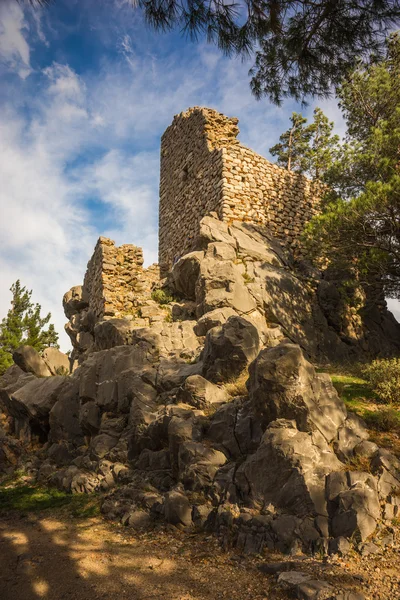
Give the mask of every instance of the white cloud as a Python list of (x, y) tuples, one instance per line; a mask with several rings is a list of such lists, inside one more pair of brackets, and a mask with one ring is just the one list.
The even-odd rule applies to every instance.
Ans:
[(28, 29), (28, 25), (24, 17), (24, 13), (17, 2), (0, 2), (0, 62), (9, 70), (17, 72), (22, 79), (25, 79), (32, 71), (30, 64), (30, 48), (24, 36), (23, 32)]

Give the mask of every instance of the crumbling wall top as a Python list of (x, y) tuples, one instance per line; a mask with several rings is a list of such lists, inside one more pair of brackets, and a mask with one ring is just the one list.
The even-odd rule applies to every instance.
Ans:
[(239, 143), (237, 137), (240, 131), (238, 125), (239, 120), (234, 117), (228, 117), (221, 113), (213, 109), (204, 107), (192, 107), (187, 110), (175, 116), (171, 125), (167, 128), (162, 137), (162, 140), (172, 134), (176, 128), (185, 123), (189, 123), (190, 118), (190, 127), (194, 129), (197, 125), (205, 138), (209, 147), (209, 150), (218, 149)]

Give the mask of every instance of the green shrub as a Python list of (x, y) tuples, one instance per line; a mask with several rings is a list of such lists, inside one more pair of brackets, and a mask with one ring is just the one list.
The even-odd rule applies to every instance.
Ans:
[(369, 365), (363, 368), (363, 374), (370, 384), (373, 390), (382, 402), (389, 404), (400, 404), (400, 358), (395, 358), (393, 359), (383, 359), (375, 360)]
[(385, 409), (374, 411), (365, 411), (363, 417), (368, 427), (376, 431), (383, 432), (400, 433), (400, 412), (392, 408)]
[(248, 274), (247, 272), (246, 272), (242, 274), (242, 276), (245, 282), (245, 284), (254, 283), (255, 279), (249, 275)]
[(56, 375), (63, 376), (69, 376), (70, 374), (69, 370), (63, 366), (60, 366), (55, 369)]
[(159, 304), (162, 305), (168, 304), (174, 301), (174, 297), (164, 290), (162, 289), (157, 289), (152, 292), (151, 297), (151, 298)]

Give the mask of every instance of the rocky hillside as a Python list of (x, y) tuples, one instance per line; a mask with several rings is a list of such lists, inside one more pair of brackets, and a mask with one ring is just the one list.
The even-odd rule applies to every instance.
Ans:
[[(304, 265), (295, 268), (290, 257), (262, 231), (243, 224), (226, 225), (212, 216), (203, 218), (194, 250), (177, 261), (167, 279), (157, 284), (164, 289), (143, 301), (139, 310), (123, 318), (94, 322), (77, 286), (64, 297), (65, 307), (79, 360), (72, 373), (66, 374), (63, 356), (38, 357), (30, 348), (23, 348), (14, 356), (15, 363), (0, 380), (3, 426), (0, 441), (0, 469), (7, 471), (22, 458), (39, 480), (73, 493), (102, 491), (104, 514), (138, 528), (158, 518), (179, 526), (194, 526), (218, 533), (223, 542), (256, 554), (266, 547), (286, 551), (346, 553), (352, 544), (393, 543), (390, 527), (400, 508), (400, 461), (369, 440), (365, 424), (347, 411), (327, 376), (316, 372), (311, 361), (342, 360), (365, 353), (392, 353), (399, 350), (399, 326), (383, 306), (361, 319), (354, 311), (337, 319), (340, 299), (335, 285), (322, 279)], [(83, 333), (90, 335), (90, 343), (78, 348)]]

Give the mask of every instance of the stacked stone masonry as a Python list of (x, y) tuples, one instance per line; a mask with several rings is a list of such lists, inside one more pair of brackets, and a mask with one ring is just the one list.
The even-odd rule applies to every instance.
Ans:
[(100, 237), (96, 245), (93, 255), (88, 264), (82, 291), (82, 297), (94, 315), (96, 322), (105, 318), (117, 317), (132, 314), (145, 298), (149, 298), (153, 282), (159, 279), (159, 272), (157, 266), (153, 265), (147, 269), (143, 269), (143, 256), (142, 249), (129, 243), (116, 248), (114, 241), (104, 237)]
[(236, 220), (266, 225), (274, 236), (294, 252), (299, 251), (299, 242), (304, 226), (319, 209), (320, 186), (301, 175), (282, 169), (243, 145), (236, 139), (239, 132), (238, 119), (228, 117), (212, 109), (195, 107), (176, 116), (162, 137), (161, 148), (160, 202), (159, 211), (159, 262), (162, 274), (168, 272), (175, 261), (186, 252), (190, 251), (198, 234), (200, 219), (214, 210), (225, 223)]

